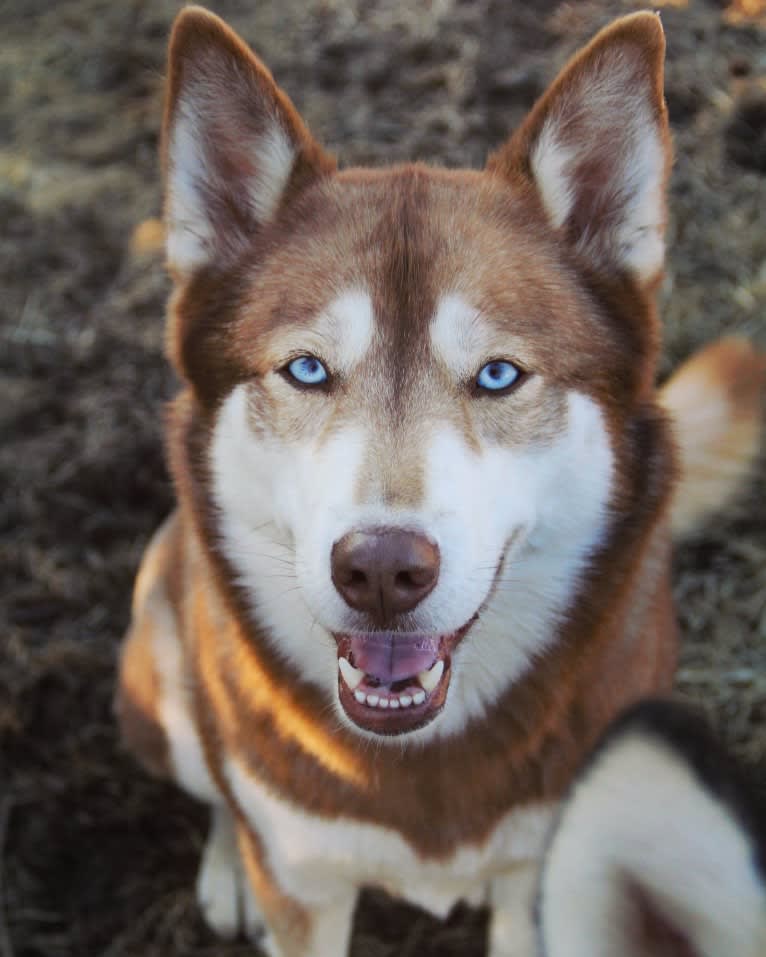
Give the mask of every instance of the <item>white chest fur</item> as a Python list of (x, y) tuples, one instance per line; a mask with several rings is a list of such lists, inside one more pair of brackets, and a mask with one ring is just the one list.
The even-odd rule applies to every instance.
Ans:
[(549, 804), (532, 805), (507, 814), (484, 843), (460, 846), (450, 858), (436, 860), (423, 858), (394, 830), (345, 818), (333, 819), (311, 815), (273, 793), (232, 758), (224, 766), (232, 791), (247, 819), (261, 839), (272, 875), (283, 891), (308, 905), (322, 906), (360, 886), (377, 886), (443, 917), (459, 899), (476, 905), (488, 901), (491, 883), (515, 871), (536, 871), (555, 805)]

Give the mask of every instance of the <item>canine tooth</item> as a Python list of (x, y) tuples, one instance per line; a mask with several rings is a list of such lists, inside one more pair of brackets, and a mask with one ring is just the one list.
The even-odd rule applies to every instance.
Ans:
[(355, 699), (359, 702), (363, 704), (366, 700), (366, 696), (364, 692), (358, 690), (354, 692)]
[(444, 670), (444, 661), (438, 660), (429, 670), (418, 673), (418, 679), (422, 687), (426, 692), (430, 693), (436, 688), (440, 681)]
[(340, 657), (338, 660), (338, 666), (344, 681), (351, 691), (355, 691), (365, 676), (364, 672), (352, 666), (346, 658)]
[(400, 696), (399, 701), (402, 707), (408, 707), (412, 704), (413, 700), (412, 696), (405, 694)]
[(381, 708), (385, 709), (389, 707), (389, 699), (385, 698), (380, 698), (379, 705), (377, 705)]
[(400, 702), (398, 698), (393, 697), (389, 699), (389, 707), (392, 709), (398, 709), (400, 706)]
[(366, 697), (366, 701), (368, 705), (374, 707), (378, 706), (380, 700), (378, 695), (371, 694), (373, 695), (368, 694)]
[(424, 691), (417, 691), (413, 696), (413, 705), (420, 705), (425, 701), (426, 695)]

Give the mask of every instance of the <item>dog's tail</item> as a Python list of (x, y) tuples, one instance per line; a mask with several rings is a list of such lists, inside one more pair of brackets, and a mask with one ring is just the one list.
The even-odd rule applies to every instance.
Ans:
[(165, 242), (165, 229), (163, 223), (158, 218), (148, 218), (137, 224), (132, 233), (130, 241), (130, 251), (137, 256), (152, 256), (162, 252)]
[(659, 401), (672, 417), (679, 453), (680, 477), (671, 511), (671, 524), (674, 537), (679, 538), (693, 531), (714, 512), (726, 504), (739, 492), (752, 471), (760, 450), (763, 425), (763, 401), (766, 390), (766, 353), (759, 352), (746, 339), (731, 337), (715, 342), (688, 359), (659, 391)]

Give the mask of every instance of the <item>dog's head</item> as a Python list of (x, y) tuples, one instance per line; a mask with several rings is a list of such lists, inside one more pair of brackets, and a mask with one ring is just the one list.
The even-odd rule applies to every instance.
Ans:
[(657, 337), (651, 295), (662, 269), (669, 144), (662, 90), (663, 34), (657, 17), (647, 13), (625, 18), (601, 33), (565, 70), (485, 171), (449, 171), (413, 165), (384, 170), (337, 169), (260, 62), (219, 18), (194, 7), (180, 14), (171, 42), (164, 148), (168, 263), (176, 282), (169, 337), (171, 352), (208, 426), (207, 460), (217, 541), (271, 647), (304, 679), (325, 689), (347, 726), (371, 735), (452, 733), (480, 714), (553, 642), (593, 556), (611, 536), (614, 506), (630, 504), (621, 477), (638, 454), (641, 416), (650, 407)]

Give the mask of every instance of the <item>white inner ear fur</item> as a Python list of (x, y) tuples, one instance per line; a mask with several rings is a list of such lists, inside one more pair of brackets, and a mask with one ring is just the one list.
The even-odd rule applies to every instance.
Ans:
[(571, 166), (575, 151), (567, 148), (558, 141), (556, 134), (557, 123), (550, 118), (543, 126), (539, 137), (532, 151), (531, 164), (545, 208), (552, 225), (557, 229), (563, 226), (574, 206), (575, 194)]
[(208, 260), (213, 238), (212, 225), (204, 211), (200, 189), (210, 176), (206, 168), (203, 147), (192, 121), (179, 110), (171, 136), (169, 150), (169, 169), (165, 215), (166, 223), (166, 252), (169, 265), (182, 271), (191, 270), (202, 265)]
[[(210, 262), (214, 257), (219, 231), (223, 228), (236, 229), (236, 224), (215, 223), (208, 204), (218, 193), (239, 196), (243, 205), (247, 206), (254, 222), (267, 222), (275, 213), (290, 175), (295, 158), (295, 150), (276, 117), (270, 117), (268, 128), (258, 136), (248, 136), (247, 130), (232, 130), (227, 143), (236, 143), (236, 152), (246, 154), (248, 171), (239, 183), (223, 180), (216, 162), (216, 151), (227, 148), (225, 143), (215, 143), (208, 128), (219, 124), (207, 122), (210, 117), (226, 119), (227, 104), (215, 104), (212, 96), (198, 93), (194, 88), (181, 94), (169, 140), (166, 215), (166, 251), (169, 265), (182, 273), (191, 271)], [(227, 120), (232, 127), (237, 124), (237, 110)]]
[(766, 951), (766, 887), (757, 874), (751, 844), (730, 811), (697, 780), (686, 764), (665, 745), (636, 735), (611, 747), (576, 787), (550, 849), (541, 886), (540, 915), (546, 957), (651, 957), (632, 939), (630, 882), (641, 888), (669, 922), (688, 936), (697, 954), (733, 957), (757, 957)]
[(665, 149), (649, 98), (650, 92), (626, 57), (614, 56), (597, 61), (589, 83), (582, 78), (574, 89), (565, 91), (544, 124), (530, 154), (531, 166), (547, 213), (554, 228), (563, 226), (574, 209), (581, 191), (594, 189), (592, 171), (582, 183), (580, 177), (589, 160), (604, 154), (603, 166), (609, 172), (598, 185), (612, 206), (603, 208), (600, 220), (588, 224), (580, 240), (581, 248), (594, 254), (600, 265), (611, 265), (626, 269), (642, 281), (652, 279), (662, 267), (664, 256), (664, 203)]

